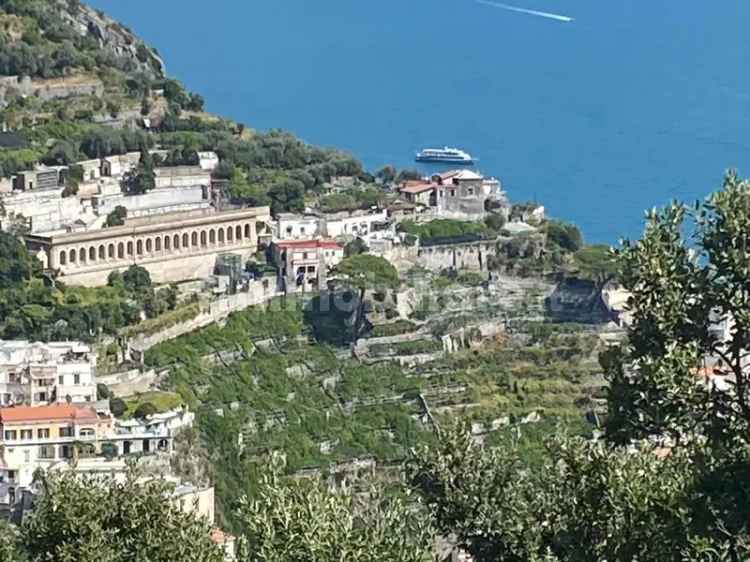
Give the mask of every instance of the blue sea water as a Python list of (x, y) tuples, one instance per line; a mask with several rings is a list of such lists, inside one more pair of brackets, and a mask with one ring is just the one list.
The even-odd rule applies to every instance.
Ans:
[(614, 243), (622, 236), (637, 237), (642, 228), (644, 210), (676, 198), (693, 202), (719, 187), (726, 168), (734, 167), (750, 175), (750, 33), (750, 2), (740, 0), (508, 0), (512, 5), (575, 18), (568, 22), (511, 11), (477, 0), (212, 0), (89, 0), (90, 4), (111, 13), (160, 50), (172, 74), (206, 97), (208, 108), (259, 129), (285, 128), (310, 142), (349, 150), (373, 170), (383, 165), (413, 166), (414, 151), (425, 146), (456, 144), (480, 158), (479, 171), (500, 177), (514, 201), (537, 200), (552, 214), (580, 224), (588, 241)]

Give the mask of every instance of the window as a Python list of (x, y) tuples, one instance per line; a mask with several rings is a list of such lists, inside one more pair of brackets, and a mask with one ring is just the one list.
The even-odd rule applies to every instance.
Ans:
[(37, 437), (40, 439), (48, 439), (50, 435), (50, 431), (49, 428), (41, 428), (37, 430)]
[(4, 439), (7, 441), (16, 440), (17, 438), (17, 432), (14, 430), (6, 430), (4, 433)]
[(70, 446), (66, 445), (62, 445), (60, 448), (60, 457), (64, 459), (68, 459), (72, 457), (72, 450)]
[(64, 385), (64, 375), (60, 375), (58, 378), (58, 384), (60, 385)]
[(80, 431), (80, 436), (83, 437), (93, 437), (95, 433), (93, 428), (82, 428)]
[(450, 195), (451, 197), (455, 197), (455, 189), (451, 189), (450, 191)]
[(46, 445), (39, 448), (39, 459), (55, 459), (55, 447), (50, 445)]
[(75, 385), (79, 385), (80, 383), (80, 374), (74, 374), (74, 383)]
[(20, 439), (23, 440), (32, 440), (33, 438), (33, 430), (29, 429), (27, 430), (21, 430), (20, 433)]
[(46, 402), (47, 400), (47, 393), (45, 392), (40, 392), (38, 395), (38, 401), (42, 402)]
[(25, 463), (29, 463), (31, 459), (30, 451), (27, 449), (25, 449), (24, 452), (24, 461)]
[(315, 266), (308, 266), (307, 268), (307, 272), (310, 273), (314, 273), (315, 271)]
[(61, 428), (60, 426), (59, 433), (60, 437), (72, 437), (73, 435), (73, 431), (71, 427), (66, 426), (62, 426)]

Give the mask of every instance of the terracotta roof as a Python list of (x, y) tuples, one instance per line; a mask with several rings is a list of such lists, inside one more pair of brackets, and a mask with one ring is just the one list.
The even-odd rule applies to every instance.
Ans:
[(235, 540), (234, 536), (226, 533), (218, 528), (216, 528), (211, 531), (210, 537), (213, 542), (219, 545), (222, 545), (228, 542)]
[(437, 186), (431, 183), (420, 182), (416, 183), (417, 182), (410, 184), (408, 183), (403, 187), (399, 190), (403, 193), (416, 194), (421, 193), (432, 190)]
[(292, 248), (309, 249), (323, 248), (324, 249), (344, 249), (340, 244), (333, 240), (319, 240), (303, 240), (281, 241), (274, 242), (278, 247), (286, 249)]
[(68, 404), (54, 405), (33, 407), (27, 406), (20, 406), (5, 408), (0, 408), (0, 423), (50, 421), (54, 420), (67, 421), (75, 420), (80, 421), (97, 421), (98, 417), (96, 413), (93, 409), (87, 407), (83, 407)]

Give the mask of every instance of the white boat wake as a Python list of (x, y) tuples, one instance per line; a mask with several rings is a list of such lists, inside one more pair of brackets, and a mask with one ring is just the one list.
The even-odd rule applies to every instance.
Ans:
[(488, 0), (475, 0), (475, 2), (484, 5), (506, 10), (545, 18), (557, 21), (569, 23), (574, 21), (574, 18), (567, 16), (545, 12), (522, 8)]

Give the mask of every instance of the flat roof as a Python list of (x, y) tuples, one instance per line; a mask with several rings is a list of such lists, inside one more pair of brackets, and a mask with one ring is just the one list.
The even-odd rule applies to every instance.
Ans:
[(90, 408), (77, 406), (68, 404), (60, 405), (38, 406), (37, 407), (27, 406), (20, 406), (4, 408), (0, 408), (0, 423), (7, 423), (34, 422), (53, 421), (70, 421), (95, 422), (99, 420), (98, 416), (94, 410)]
[(191, 227), (236, 219), (251, 218), (262, 218), (270, 216), (270, 208), (266, 206), (224, 211), (217, 211), (213, 209), (200, 209), (189, 211), (184, 211), (127, 219), (125, 225), (115, 227), (79, 232), (69, 232), (47, 235), (26, 235), (25, 240), (50, 244), (57, 244), (115, 238), (119, 236), (146, 234), (150, 232), (163, 230), (165, 228)]

